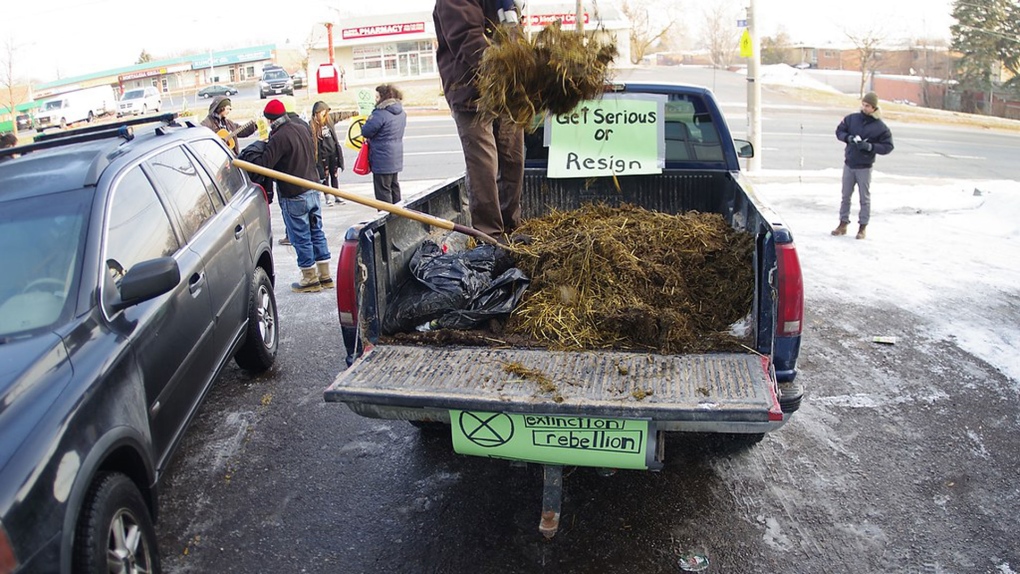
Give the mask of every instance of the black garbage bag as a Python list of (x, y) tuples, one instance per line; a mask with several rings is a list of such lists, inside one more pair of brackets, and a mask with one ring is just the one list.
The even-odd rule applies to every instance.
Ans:
[[(257, 163), (265, 153), (268, 143), (261, 140), (257, 140), (244, 148), (240, 153), (238, 158), (249, 163)], [(275, 180), (264, 175), (252, 172), (248, 172), (249, 178), (255, 183), (262, 186), (266, 191), (269, 203), (273, 203), (275, 192)]]
[(443, 254), (441, 247), (431, 240), (426, 240), (413, 255), (409, 263), (413, 279), (402, 285), (394, 299), (388, 304), (383, 323), (383, 333), (387, 335), (402, 332), (409, 332), (423, 326), (469, 329), (492, 317), (509, 314), (523, 295), (529, 281), (522, 271), (513, 267), (513, 261), (507, 252), (492, 245), (483, 245), (467, 251)]

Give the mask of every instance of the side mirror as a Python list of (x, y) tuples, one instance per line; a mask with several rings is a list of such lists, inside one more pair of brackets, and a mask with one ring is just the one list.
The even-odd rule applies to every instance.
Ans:
[(738, 158), (754, 158), (754, 152), (753, 145), (749, 141), (740, 139), (734, 139), (734, 143), (736, 148)]
[(151, 299), (168, 292), (176, 287), (180, 282), (180, 271), (175, 259), (171, 257), (164, 257), (137, 263), (122, 278), (119, 286), (120, 300), (113, 304), (113, 313)]

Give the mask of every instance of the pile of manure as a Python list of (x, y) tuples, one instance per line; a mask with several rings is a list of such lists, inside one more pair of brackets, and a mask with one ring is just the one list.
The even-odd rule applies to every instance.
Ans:
[(753, 266), (754, 236), (731, 229), (720, 215), (694, 212), (672, 215), (629, 205), (614, 207), (591, 203), (574, 211), (555, 211), (546, 216), (525, 221), (517, 231), (531, 237), (531, 244), (514, 246), (516, 264), (532, 279), (529, 289), (505, 326), (506, 332), (558, 350), (607, 349), (644, 350), (670, 354), (741, 349), (750, 339), (731, 333), (732, 328), (751, 313), (755, 280)]

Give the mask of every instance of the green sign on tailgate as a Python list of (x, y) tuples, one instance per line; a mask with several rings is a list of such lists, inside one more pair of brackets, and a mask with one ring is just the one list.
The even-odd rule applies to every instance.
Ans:
[(461, 454), (518, 460), (541, 463), (625, 469), (648, 469), (648, 454), (654, 451), (654, 436), (648, 420), (591, 418), (568, 416), (482, 412), (451, 410), (452, 433), (454, 450)]

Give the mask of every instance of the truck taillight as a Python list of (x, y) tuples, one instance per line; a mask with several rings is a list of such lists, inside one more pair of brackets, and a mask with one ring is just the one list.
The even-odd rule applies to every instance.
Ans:
[(777, 244), (778, 284), (778, 336), (795, 336), (801, 334), (802, 330), (804, 291), (800, 265), (796, 250), (795, 244), (792, 242)]
[(336, 291), (338, 315), (341, 326), (354, 327), (357, 321), (356, 292), (357, 250), (358, 245), (356, 235), (354, 239), (346, 239), (342, 247), (336, 274)]
[(9, 538), (4, 527), (0, 523), (0, 574), (7, 574), (15, 571), (19, 565)]

